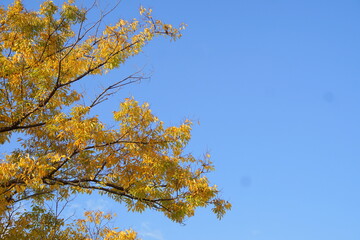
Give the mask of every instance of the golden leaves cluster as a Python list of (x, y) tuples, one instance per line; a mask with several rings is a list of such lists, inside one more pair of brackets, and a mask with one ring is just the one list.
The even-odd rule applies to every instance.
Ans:
[[(142, 78), (133, 75), (108, 87), (89, 104), (85, 104), (84, 97), (74, 87), (74, 83), (86, 80), (86, 76), (104, 74), (110, 70), (119, 67), (130, 57), (139, 54), (144, 46), (156, 36), (167, 36), (174, 40), (180, 37), (183, 26), (176, 28), (153, 18), (151, 10), (140, 7), (141, 20), (119, 20), (115, 25), (102, 27), (101, 20), (91, 23), (86, 19), (88, 10), (78, 7), (70, 0), (57, 7), (52, 1), (44, 1), (37, 12), (26, 10), (21, 0), (15, 0), (12, 5), (0, 9), (0, 146), (18, 136), (18, 147), (0, 159), (0, 216), (4, 216), (18, 202), (30, 200), (39, 205), (59, 194), (65, 199), (73, 194), (98, 192), (126, 205), (129, 211), (142, 211), (148, 208), (160, 211), (177, 223), (194, 214), (196, 208), (212, 205), (214, 213), (221, 217), (231, 205), (218, 197), (217, 186), (211, 186), (205, 174), (213, 169), (209, 156), (199, 159), (183, 152), (191, 137), (191, 122), (187, 120), (179, 126), (166, 127), (164, 123), (152, 114), (148, 104), (140, 104), (132, 98), (125, 99), (113, 116), (117, 128), (107, 127), (91, 110), (111, 95), (112, 90)], [(136, 235), (132, 231), (116, 233), (111, 230), (104, 232), (103, 239), (135, 239)], [(96, 216), (85, 221), (90, 222), (98, 221)], [(79, 221), (77, 227), (82, 228), (86, 222)]]

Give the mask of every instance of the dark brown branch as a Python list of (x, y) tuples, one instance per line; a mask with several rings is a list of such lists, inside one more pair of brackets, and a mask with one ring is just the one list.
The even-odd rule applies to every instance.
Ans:
[[(121, 49), (110, 54), (107, 59), (100, 63), (94, 67), (90, 68), (82, 74), (77, 77), (74, 79), (65, 83), (60, 84), (60, 76), (58, 73), (57, 82), (57, 83), (47, 97), (42, 101), (36, 107), (25, 114), (19, 119), (12, 124), (11, 126), (5, 127), (1, 127), (0, 129), (0, 133), (2, 132), (6, 132), (14, 130), (20, 124), (27, 118), (35, 112), (46, 105), (52, 98), (55, 94), (57, 90), (63, 87), (71, 84), (80, 80), (91, 73), (100, 68), (109, 62), (109, 60), (121, 52), (127, 49), (128, 48), (130, 48), (139, 42), (139, 40), (129, 45), (128, 45)], [(61, 64), (61, 60), (59, 66), (60, 69)]]
[(78, 150), (74, 150), (72, 154), (68, 157), (66, 157), (64, 161), (57, 166), (56, 168), (46, 175), (43, 179), (47, 179), (50, 178), (58, 171), (67, 163), (71, 160), (72, 157), (79, 153), (79, 151)]
[(54, 191), (46, 191), (42, 192), (39, 192), (28, 195), (25, 196), (20, 198), (13, 201), (13, 203), (15, 203), (25, 200), (36, 197), (36, 196), (40, 196), (45, 194), (49, 194), (53, 192)]
[[(61, 21), (56, 27), (48, 36), (46, 40), (45, 45), (42, 52), (41, 53), (39, 58), (37, 62), (41, 62), (42, 60), (42, 58), (45, 53), (51, 38), (60, 28), (63, 23), (65, 19), (63, 18), (61, 18)], [(50, 23), (48, 24), (50, 25)], [(50, 26), (48, 27), (50, 28)]]
[(141, 72), (139, 71), (137, 71), (137, 72), (109, 86), (100, 93), (90, 105), (89, 107), (91, 108), (99, 104), (108, 99), (107, 97), (112, 95), (116, 93), (122, 87), (142, 80), (146, 78), (142, 76), (135, 76)]
[(170, 141), (154, 141), (150, 142), (142, 141), (137, 141), (121, 140), (117, 140), (112, 142), (106, 143), (99, 145), (92, 145), (85, 148), (84, 149), (84, 150), (88, 150), (98, 148), (100, 148), (117, 144), (137, 144), (142, 145), (155, 144), (166, 143)]
[(0, 128), (0, 133), (3, 132), (12, 131), (10, 130), (26, 129), (35, 127), (39, 127), (44, 125), (47, 123), (43, 122), (42, 123), (28, 124), (30, 125), (21, 126), (17, 126), (11, 127), (13, 126), (8, 127), (4, 127)]
[(122, 187), (114, 184), (108, 183), (101, 183), (111, 188), (109, 188), (103, 187), (105, 186), (84, 185), (81, 183), (89, 183), (93, 182), (96, 183), (100, 183), (100, 181), (96, 180), (86, 179), (72, 180), (68, 180), (57, 178), (52, 178), (51, 181), (57, 182), (66, 185), (92, 190), (96, 190), (116, 195), (116, 196), (125, 197), (134, 200), (140, 201), (147, 204), (149, 207), (153, 207), (157, 209), (164, 209), (167, 211), (171, 212), (171, 210), (162, 205), (161, 202), (170, 201), (176, 200), (174, 198), (160, 199), (156, 199), (140, 198), (130, 194)]

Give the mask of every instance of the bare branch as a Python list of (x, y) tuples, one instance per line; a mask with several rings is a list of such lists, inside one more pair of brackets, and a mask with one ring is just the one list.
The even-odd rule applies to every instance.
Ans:
[(101, 92), (89, 106), (91, 108), (92, 108), (97, 105), (108, 99), (107, 97), (108, 97), (114, 94), (121, 89), (121, 87), (137, 82), (138, 82), (144, 79), (149, 79), (141, 75), (137, 75), (142, 71), (140, 70), (121, 80), (109, 86)]

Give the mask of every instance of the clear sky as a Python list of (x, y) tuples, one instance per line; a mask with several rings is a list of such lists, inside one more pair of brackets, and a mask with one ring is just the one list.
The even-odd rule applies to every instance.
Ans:
[(127, 214), (124, 209), (105, 199), (95, 198), (85, 200), (88, 207), (118, 212), (117, 223), (122, 227), (131, 227), (138, 231), (144, 240), (228, 239), (251, 240), (360, 240), (360, 234), (360, 14), (360, 0), (226, 0), (222, 1), (204, 0), (167, 1), (163, 0), (123, 0), (113, 17), (132, 16), (140, 4), (154, 9), (154, 15), (167, 22), (177, 24), (183, 22), (189, 25), (182, 38), (174, 43), (160, 38), (149, 45), (141, 56), (133, 58), (123, 67), (103, 78), (116, 79), (145, 65), (145, 72), (151, 72), (152, 79), (123, 89), (114, 100), (104, 105), (102, 109), (104, 116), (114, 110), (121, 99), (132, 95), (140, 101), (149, 101), (154, 113), (169, 124), (179, 124), (185, 117), (201, 123), (194, 126), (193, 140), (187, 150), (197, 156), (209, 150), (217, 170), (208, 177), (222, 189), (222, 196), (233, 203), (233, 209), (219, 222), (209, 209), (202, 209), (183, 226), (172, 222), (159, 213), (151, 211), (141, 214)]

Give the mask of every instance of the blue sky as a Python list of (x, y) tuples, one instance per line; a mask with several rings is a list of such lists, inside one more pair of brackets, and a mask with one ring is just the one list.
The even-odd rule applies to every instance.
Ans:
[(123, 0), (113, 17), (133, 17), (140, 3), (153, 8), (155, 16), (175, 25), (184, 22), (189, 25), (183, 37), (174, 43), (159, 38), (145, 48), (143, 54), (130, 60), (127, 64), (104, 77), (105, 81), (118, 78), (144, 66), (146, 72), (151, 72), (152, 79), (125, 88), (101, 109), (105, 119), (123, 98), (133, 95), (137, 100), (149, 102), (154, 113), (169, 124), (178, 124), (187, 117), (201, 123), (194, 127), (193, 138), (187, 150), (198, 156), (209, 150), (217, 170), (208, 177), (222, 189), (222, 196), (233, 203), (233, 209), (220, 222), (212, 215), (210, 209), (200, 209), (195, 216), (187, 221), (185, 226), (174, 223), (156, 212), (148, 211), (142, 214), (127, 214), (123, 208), (105, 199), (95, 198), (85, 200), (88, 207), (118, 212), (116, 224), (138, 230), (144, 240), (223, 239), (256, 240), (339, 240), (360, 240), (360, 126), (360, 24), (360, 1), (311, 0), (296, 1), (290, 0), (241, 0), (207, 1)]
[[(223, 189), (223, 197), (233, 202), (233, 209), (220, 223), (211, 215), (209, 210), (202, 210), (184, 226), (178, 226), (160, 218), (149, 225), (162, 233), (163, 239), (236, 239), (249, 240), (360, 239), (360, 178), (359, 174), (360, 138), (360, 81), (360, 44), (360, 1), (221, 1), (159, 1), (145, 1), (145, 6), (152, 6), (156, 14), (172, 22), (186, 22), (189, 26), (182, 39), (174, 43), (159, 40), (144, 51), (153, 69), (153, 79), (128, 91), (137, 97), (150, 102), (155, 113), (170, 122), (175, 122), (184, 117), (200, 120), (201, 125), (195, 127), (190, 150), (197, 155), (209, 149), (218, 170), (210, 178)], [(150, 240), (155, 238), (143, 237)]]

